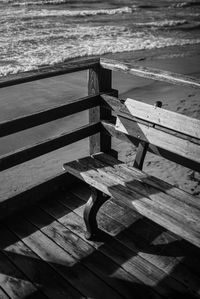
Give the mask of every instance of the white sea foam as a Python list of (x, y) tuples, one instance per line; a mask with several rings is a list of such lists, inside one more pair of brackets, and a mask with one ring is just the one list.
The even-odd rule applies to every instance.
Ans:
[(27, 10), (26, 8), (22, 8), (15, 11), (12, 9), (8, 10), (5, 12), (5, 16), (9, 17), (17, 17), (21, 18), (25, 17), (27, 18), (31, 18), (38, 17), (36, 18), (43, 17), (60, 17), (64, 16), (71, 17), (82, 17), (86, 16), (107, 15), (112, 15), (128, 13), (132, 13), (133, 9), (129, 7), (120, 7), (122, 8), (110, 9), (104, 9), (76, 10), (64, 10), (66, 9), (58, 10), (54, 9), (50, 10), (46, 9), (35, 10), (31, 9), (32, 10)]
[[(0, 68), (0, 75), (4, 76), (10, 73), (14, 73), (36, 69), (43, 65), (52, 65), (56, 63), (62, 62), (70, 58), (80, 57), (94, 55), (101, 55), (107, 53), (112, 53), (164, 47), (168, 46), (200, 43), (200, 39), (188, 39), (184, 38), (178, 39), (174, 37), (168, 37), (156, 36), (150, 33), (144, 32), (133, 32), (124, 26), (95, 26), (91, 27), (79, 25), (64, 30), (58, 34), (52, 33), (47, 34), (47, 31), (36, 32), (38, 33), (33, 36), (33, 32), (26, 36), (22, 32), (20, 35), (13, 37), (12, 44), (13, 53), (11, 53), (10, 57), (7, 54), (7, 50), (11, 48), (6, 35), (1, 39), (0, 50), (4, 48), (5, 55), (2, 56), (4, 64)], [(11, 62), (9, 58), (13, 57)]]
[(141, 23), (135, 23), (135, 25), (139, 26), (156, 27), (173, 27), (186, 24), (189, 22), (186, 20), (164, 20), (162, 21), (156, 21)]
[(31, 1), (24, 1), (18, 2), (20, 1), (7, 0), (3, 0), (2, 3), (9, 4), (13, 6), (22, 6), (39, 5), (56, 5), (68, 3), (68, 0), (47, 0)]
[(199, 0), (193, 0), (191, 1), (176, 3), (173, 4), (172, 7), (177, 8), (181, 8), (195, 6), (200, 6), (200, 4)]
[[(163, 47), (175, 45), (179, 45), (200, 43), (198, 35), (199, 22), (185, 13), (185, 9), (177, 8), (175, 14), (173, 8), (173, 14), (167, 14), (156, 8), (154, 12), (152, 6), (148, 12), (147, 6), (143, 9), (126, 1), (126, 6), (115, 8), (98, 8), (95, 4), (95, 0), (87, 1), (88, 9), (70, 9), (70, 4), (75, 0), (3, 0), (4, 4), (9, 2), (11, 4), (2, 6), (2, 0), (0, 0), (0, 75), (4, 75), (35, 69), (43, 65), (49, 65), (64, 61), (70, 58), (93, 55), (101, 55), (107, 53), (113, 53)], [(63, 4), (68, 3), (69, 5), (53, 7), (40, 5), (43, 4)], [(189, 30), (195, 26), (196, 26), (192, 36)], [(190, 12), (199, 14), (197, 9)], [(21, 3), (17, 7), (12, 5)], [(26, 7), (25, 4), (34, 5)], [(185, 30), (176, 30), (181, 28)], [(91, 19), (87, 20), (91, 15)], [(172, 28), (175, 30), (168, 30)]]

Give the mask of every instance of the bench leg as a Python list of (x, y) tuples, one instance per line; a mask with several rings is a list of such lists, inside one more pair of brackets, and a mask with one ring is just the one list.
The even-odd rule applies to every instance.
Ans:
[(99, 231), (96, 216), (100, 208), (103, 204), (103, 203), (109, 199), (109, 196), (103, 194), (102, 192), (91, 187), (91, 195), (85, 206), (84, 212), (83, 214), (86, 227), (86, 230), (85, 237), (87, 240), (91, 240), (95, 238)]

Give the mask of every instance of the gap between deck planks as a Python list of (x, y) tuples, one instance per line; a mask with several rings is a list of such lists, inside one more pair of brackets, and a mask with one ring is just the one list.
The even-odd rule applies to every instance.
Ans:
[[(105, 278), (108, 282), (111, 281), (116, 285), (117, 283), (117, 288), (121, 288), (122, 294), (123, 292), (126, 294), (126, 298), (132, 298), (133, 293), (136, 294), (142, 298), (146, 298), (146, 295), (147, 289), (149, 294), (151, 293), (151, 290), (147, 287), (140, 281), (139, 281), (133, 276), (132, 276), (127, 273), (117, 265), (112, 266), (112, 271), (119, 268), (120, 269), (116, 271), (116, 275), (112, 273), (111, 277), (108, 276), (110, 271), (108, 268), (108, 274), (107, 274), (105, 270), (108, 265), (112, 264), (112, 263), (109, 259), (109, 262), (105, 264), (106, 260), (103, 264), (104, 256), (103, 259), (101, 257), (101, 262), (103, 266), (106, 266), (104, 271), (102, 267), (101, 266), (101, 271), (104, 272), (103, 274)], [(17, 228), (17, 223), (13, 222), (15, 223), (8, 223), (9, 227), (13, 230), (15, 230), (17, 234), (19, 234), (20, 238), (24, 237), (22, 232), (20, 234)], [(161, 297), (155, 294), (150, 296), (152, 297), (150, 298), (159, 298)], [(100, 260), (96, 259), (97, 267), (99, 267)], [(23, 238), (23, 242), (28, 243), (27, 238)], [(116, 298), (116, 294), (115, 293), (114, 297), (109, 297), (112, 298)], [(121, 298), (125, 297), (121, 295), (120, 298)], [(29, 246), (31, 245), (29, 239)], [(90, 284), (88, 284), (88, 289), (90, 286)], [(20, 219), (18, 219), (18, 222), (20, 222)], [(63, 239), (66, 240), (66, 237)], [(108, 257), (107, 260), (108, 262)]]
[(28, 281), (26, 277), (21, 270), (14, 266), (10, 260), (5, 257), (7, 256), (3, 254), (5, 253), (0, 252), (0, 285), (3, 290), (2, 293), (4, 293), (9, 296), (8, 297), (12, 299), (31, 298), (37, 299), (37, 298), (41, 299), (45, 299), (46, 297), (39, 291), (36, 286), (29, 281)]
[[(66, 202), (68, 203), (69, 199), (69, 197), (68, 197)], [(72, 201), (71, 200), (71, 202), (72, 202)], [(47, 208), (48, 210), (48, 207)], [(54, 208), (55, 208), (55, 207), (54, 206)], [(74, 207), (73, 206), (73, 208), (74, 208)], [(61, 209), (61, 211), (62, 211), (62, 210)], [(51, 212), (52, 214), (52, 211)]]
[[(168, 231), (134, 211), (130, 211), (130, 209), (126, 206), (117, 204), (110, 200), (103, 205), (100, 212), (101, 216), (97, 216), (101, 226), (105, 229), (108, 222), (117, 221), (119, 229), (114, 233), (116, 238), (118, 238), (117, 233), (128, 227), (130, 229), (120, 234), (120, 239), (127, 235), (130, 239), (129, 241), (137, 243), (143, 248), (145, 245), (150, 247), (150, 252), (154, 252), (159, 254), (161, 251), (167, 255), (162, 260), (167, 260), (163, 262), (164, 268), (172, 265), (170, 259), (174, 260), (174, 258), (180, 262), (183, 260), (183, 256), (187, 254), (187, 258), (189, 257), (187, 253), (191, 253), (191, 259), (193, 267), (190, 271), (197, 271), (197, 276), (200, 275), (200, 271), (198, 267), (196, 267), (196, 262), (198, 265), (198, 259), (200, 256), (200, 251), (195, 247), (189, 243), (176, 236), (172, 233)], [(84, 192), (83, 189), (79, 192), (74, 190), (71, 196), (66, 198), (63, 204), (70, 207), (75, 212), (81, 216), (84, 208), (84, 198), (88, 196), (89, 191), (86, 187)], [(172, 256), (172, 251), (168, 258), (168, 242), (171, 246), (171, 241), (173, 245), (170, 250), (174, 249), (175, 251), (181, 253), (181, 257), (179, 253), (178, 257)], [(148, 260), (154, 259), (158, 259), (161, 263), (162, 259), (160, 256), (146, 255)], [(165, 244), (162, 246), (158, 246), (156, 250), (151, 250), (151, 246), (153, 248), (159, 244), (160, 242)], [(198, 279), (198, 284), (200, 287), (200, 282)], [(143, 252), (139, 252), (139, 254), (143, 254)], [(168, 264), (165, 263), (168, 259)], [(185, 271), (182, 272), (186, 275)], [(79, 199), (76, 199), (78, 195)], [(133, 237), (136, 236), (136, 239)]]
[[(200, 273), (198, 270), (197, 274), (191, 272), (195, 270), (199, 260), (200, 254), (199, 250), (187, 242), (179, 240), (176, 236), (150, 221), (131, 211), (125, 207), (121, 207), (113, 202), (107, 202), (102, 208), (101, 215), (99, 221), (101, 226), (105, 229), (109, 226), (107, 223), (111, 223), (114, 218), (115, 222), (120, 220), (119, 224), (121, 225), (120, 232), (115, 233), (115, 238), (120, 242), (125, 244), (130, 249), (136, 252), (142, 257), (158, 267), (168, 275), (172, 271), (171, 276), (177, 280), (187, 285), (188, 288), (192, 288), (199, 294), (200, 280), (198, 277)], [(81, 215), (83, 211), (83, 201), (82, 203), (82, 207), (75, 208), (75, 203), (77, 201), (77, 197), (73, 197), (73, 201), (68, 198), (63, 202), (66, 206), (70, 206), (77, 213)], [(187, 258), (188, 265), (183, 265), (184, 255), (191, 251), (191, 258)], [(83, 200), (85, 196), (82, 188), (81, 192), (75, 191), (75, 194), (79, 196)], [(178, 253), (178, 257), (171, 255), (174, 249)], [(122, 226), (124, 230), (128, 226), (129, 230), (122, 231)], [(167, 243), (160, 246), (158, 244), (162, 242)], [(175, 266), (176, 271), (172, 272)], [(198, 251), (198, 257), (195, 256)], [(180, 244), (181, 248), (177, 248)], [(148, 237), (145, 241), (145, 236)], [(153, 241), (154, 244), (149, 244)], [(113, 216), (115, 210), (116, 214)], [(141, 224), (142, 226), (142, 233), (141, 230)], [(188, 252), (184, 249), (187, 248)], [(169, 252), (170, 252), (170, 256), (168, 257)], [(143, 250), (140, 250), (141, 246)], [(192, 261), (192, 267), (190, 266)], [(80, 199), (79, 204), (80, 206)]]
[[(167, 281), (160, 285), (158, 280), (162, 278), (154, 272), (160, 273), (165, 281), (165, 277), (164, 272), (157, 271), (156, 267), (151, 265), (149, 262), (142, 258), (142, 262), (140, 265), (141, 257), (136, 257), (141, 252), (137, 252), (137, 248), (133, 248), (132, 241), (128, 244), (126, 234), (124, 239), (115, 240), (107, 236), (106, 245), (101, 242), (97, 243), (89, 243), (84, 240), (84, 231), (82, 219), (78, 214), (82, 213), (82, 207), (77, 214), (69, 210), (70, 206), (76, 213), (77, 211), (74, 206), (77, 201), (77, 205), (85, 203), (76, 197), (69, 194), (66, 196), (62, 196), (56, 201), (49, 201), (41, 204), (43, 211), (38, 208), (34, 211), (28, 212), (25, 215), (29, 222), (19, 219), (24, 224), (28, 223), (28, 227), (32, 226), (30, 222), (35, 223), (34, 230), (36, 231), (40, 227), (41, 231), (34, 236), (34, 240), (30, 241), (30, 236), (22, 240), (34, 250), (38, 250), (32, 242), (34, 241), (37, 247), (39, 247), (38, 237), (42, 236), (43, 240), (47, 241), (46, 236), (54, 239), (54, 241), (66, 251), (75, 256), (82, 264), (104, 280), (113, 288), (117, 288), (119, 293), (124, 293), (124, 298), (130, 298), (133, 291), (144, 298), (144, 290), (152, 293), (152, 298), (161, 298), (155, 291), (172, 299), (175, 291), (185, 292), (186, 288), (175, 280), (168, 277), (170, 271), (173, 267), (168, 268)], [(18, 235), (21, 239), (23, 236), (23, 231), (27, 234), (21, 224), (17, 229), (16, 222), (8, 224)], [(116, 221), (112, 223), (111, 218), (104, 222), (108, 232), (113, 230), (116, 225)], [(192, 288), (197, 290), (197, 285), (195, 285), (198, 281), (194, 274), (190, 276), (189, 286), (191, 283), (191, 279), (195, 279)], [(151, 291), (148, 286), (145, 287), (141, 281), (143, 279), (148, 284), (153, 286), (154, 291)], [(105, 221), (105, 214), (100, 217)], [(147, 254), (146, 257), (148, 260), (151, 255)], [(149, 269), (150, 278), (148, 276), (147, 269)], [(53, 267), (56, 273), (58, 268)], [(115, 234), (121, 232), (115, 230)], [(168, 262), (175, 264), (173, 260)], [(95, 248), (100, 250), (94, 252)], [(112, 203), (111, 208), (115, 207)], [(50, 261), (47, 262), (52, 266)], [(120, 236), (124, 236), (123, 232)], [(130, 237), (133, 237), (130, 232)], [(135, 243), (135, 238), (132, 239)], [(136, 220), (139, 219), (137, 215)], [(119, 228), (122, 230), (123, 226)], [(55, 221), (56, 218), (59, 222)], [(59, 249), (57, 253), (61, 251)], [(105, 257), (105, 262), (103, 262)], [(72, 200), (70, 201), (71, 196)]]
[[(115, 198), (116, 201), (120, 202), (122, 201), (132, 209), (134, 209), (144, 216), (172, 231), (198, 246), (200, 245), (199, 221), (185, 216), (188, 212), (186, 208), (186, 214), (179, 213), (177, 208), (173, 204), (174, 209), (167, 203), (163, 204), (163, 197), (161, 203), (157, 197), (151, 197), (150, 199), (134, 188), (135, 184), (130, 184), (136, 179), (133, 173), (132, 177), (128, 175), (128, 180), (124, 179), (124, 175), (113, 167), (114, 175), (109, 171), (109, 167), (100, 167), (94, 156), (94, 158), (88, 157), (80, 159), (77, 161), (70, 162), (65, 165), (65, 169), (69, 171), (72, 174), (88, 183), (90, 185), (96, 188), (110, 196)], [(147, 186), (148, 193), (152, 191), (152, 188)], [(159, 190), (155, 189), (156, 194), (161, 192)], [(115, 164), (119, 163), (117, 159)], [(97, 163), (98, 167), (95, 167)]]
[[(53, 240), (48, 237), (34, 225), (22, 218), (17, 220), (17, 222), (10, 224), (10, 228), (21, 238), (23, 238), (23, 242), (29, 247), (42, 259), (46, 262), (62, 277), (75, 289), (80, 292), (81, 296), (88, 297), (101, 298), (102, 288), (105, 292), (105, 298), (120, 298), (116, 292), (110, 288), (93, 274), (89, 271), (81, 264), (76, 261), (69, 253), (60, 246), (57, 245)], [(80, 299), (80, 295), (75, 297)]]
[[(41, 289), (45, 296), (43, 297), (47, 298), (54, 299), (54, 298), (63, 299), (67, 297), (72, 298), (80, 298), (80, 294), (69, 285), (67, 281), (60, 276), (46, 263), (33, 251), (32, 251), (30, 247), (25, 244), (16, 234), (9, 230), (5, 228), (1, 230), (1, 236), (2, 236), (0, 244), (1, 248), (5, 255), (19, 270), (23, 272), (26, 278), (25, 280), (29, 281), (36, 285), (37, 288)], [(18, 289), (23, 288), (19, 283)], [(11, 272), (11, 276), (15, 277), (15, 275)], [(21, 299), (22, 297), (18, 297)], [(12, 287), (12, 280), (11, 285)]]

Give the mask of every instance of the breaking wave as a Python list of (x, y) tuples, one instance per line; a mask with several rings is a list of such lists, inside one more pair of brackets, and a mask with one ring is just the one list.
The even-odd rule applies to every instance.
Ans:
[(23, 1), (17, 2), (13, 0), (3, 0), (2, 3), (5, 4), (10, 4), (12, 6), (25, 6), (38, 5), (42, 6), (40, 5), (53, 5), (68, 4), (73, 1), (65, 0), (45, 0), (27, 1)]
[(194, 6), (200, 6), (200, 1), (198, 0), (194, 0), (192, 1), (177, 3), (173, 4), (172, 7), (177, 8), (191, 7)]
[(188, 23), (188, 21), (186, 20), (164, 20), (162, 21), (157, 21), (141, 23), (136, 23), (134, 24), (138, 26), (151, 27), (175, 27), (180, 25), (184, 25)]
[[(14, 62), (10, 61), (6, 51), (3, 61), (4, 62), (0, 69), (0, 76), (5, 76), (11, 73), (17, 73), (37, 69), (45, 65), (51, 65), (65, 61), (68, 59), (82, 57), (86, 56), (101, 55), (108, 53), (126, 52), (130, 51), (147, 49), (158, 48), (169, 46), (191, 44), (195, 44), (200, 43), (200, 39), (187, 39), (185, 38), (179, 39), (172, 37), (153, 36), (153, 34), (145, 32), (132, 32), (125, 27), (115, 26), (100, 26), (87, 28), (87, 26), (78, 26), (74, 28), (69, 28), (69, 31), (58, 35), (55, 34), (49, 37), (46, 34), (46, 40), (43, 32), (42, 32), (36, 36), (31, 35), (26, 37), (22, 34), (20, 39), (18, 35), (12, 42), (15, 49)], [(4, 38), (2, 48), (6, 49), (5, 45), (7, 37)], [(19, 47), (19, 52), (15, 51)], [(24, 52), (20, 52), (21, 47)], [(9, 48), (9, 43), (6, 47)]]
[(66, 9), (59, 10), (55, 10), (51, 9), (51, 10), (46, 9), (36, 10), (19, 10), (13, 11), (11, 10), (6, 12), (5, 15), (12, 17), (16, 16), (29, 18), (38, 17), (36, 18), (43, 17), (60, 17), (64, 16), (71, 17), (83, 17), (87, 16), (106, 15), (114, 15), (119, 14), (132, 13), (133, 9), (129, 7), (120, 7), (122, 8), (110, 9), (101, 9), (79, 10), (64, 10)]

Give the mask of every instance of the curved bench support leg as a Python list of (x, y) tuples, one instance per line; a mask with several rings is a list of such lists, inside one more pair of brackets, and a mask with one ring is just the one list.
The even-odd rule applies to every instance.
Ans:
[(103, 204), (103, 203), (109, 199), (109, 196), (105, 195), (100, 191), (95, 189), (96, 188), (91, 188), (91, 195), (85, 206), (85, 207), (83, 215), (86, 227), (86, 230), (85, 237), (87, 240), (91, 240), (95, 238), (99, 231), (96, 216), (100, 208)]

